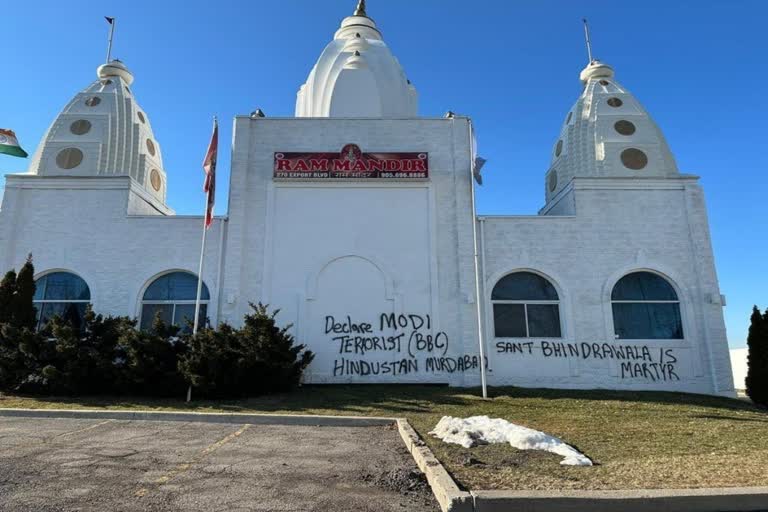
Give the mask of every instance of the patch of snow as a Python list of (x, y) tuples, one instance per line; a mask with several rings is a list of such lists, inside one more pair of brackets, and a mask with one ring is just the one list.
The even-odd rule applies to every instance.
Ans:
[(444, 416), (429, 434), (438, 438), (447, 443), (458, 444), (466, 448), (470, 448), (479, 444), (500, 443), (508, 443), (519, 450), (541, 450), (557, 454), (565, 458), (560, 463), (561, 465), (592, 466), (592, 461), (583, 454), (558, 438), (539, 431), (511, 423), (502, 419), (485, 416), (476, 416), (465, 418), (459, 418)]

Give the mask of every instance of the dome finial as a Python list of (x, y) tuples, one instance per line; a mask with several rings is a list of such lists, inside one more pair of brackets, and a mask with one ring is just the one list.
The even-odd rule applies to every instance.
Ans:
[(590, 79), (601, 78), (612, 78), (614, 74), (613, 68), (610, 66), (594, 58), (592, 52), (590, 32), (587, 19), (583, 17), (584, 30), (586, 46), (589, 61), (586, 67), (580, 72), (580, 79), (585, 85)]
[(588, 56), (589, 61), (587, 62), (590, 64), (596, 60), (593, 58), (592, 53), (591, 42), (589, 28), (587, 18), (583, 18), (584, 29), (585, 35), (586, 45)]
[(359, 0), (356, 8), (353, 14), (353, 16), (359, 16), (368, 17), (366, 11), (366, 4), (365, 0)]

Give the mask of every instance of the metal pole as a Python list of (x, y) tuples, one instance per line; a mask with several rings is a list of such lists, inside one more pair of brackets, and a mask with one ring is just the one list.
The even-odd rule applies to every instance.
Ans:
[(108, 50), (106, 59), (106, 63), (109, 63), (111, 58), (111, 54), (113, 38), (116, 22), (116, 18), (112, 17), (112, 21), (110, 24), (110, 31), (108, 45)]
[(585, 33), (586, 45), (588, 53), (589, 63), (592, 63), (593, 61), (591, 45), (590, 34), (588, 24), (588, 22), (586, 18), (583, 19)]
[[(203, 274), (204, 254), (206, 243), (206, 236), (208, 227), (206, 223), (208, 208), (209, 195), (211, 194), (210, 189), (206, 195), (206, 207), (204, 216), (203, 217), (203, 232), (199, 265), (198, 276), (198, 281), (195, 308), (195, 312), (193, 328), (193, 336), (197, 333), (199, 325), (199, 317), (202, 287), (203, 281)], [(215, 115), (213, 119), (214, 131), (217, 135), (217, 119)], [(218, 144), (218, 134), (215, 138)], [(215, 173), (215, 162), (214, 164), (213, 173)]]
[(205, 224), (205, 217), (203, 223), (203, 231), (198, 276), (198, 281), (195, 308), (195, 312), (193, 328), (193, 335), (197, 333), (199, 326), (199, 319), (201, 296), (203, 280), (202, 273), (203, 273), (204, 253), (206, 245), (207, 232), (207, 228)]
[(468, 119), (470, 134), (470, 151), (471, 157), (469, 177), (471, 186), (471, 200), (472, 220), (475, 282), (476, 302), (476, 309), (478, 336), (480, 360), (480, 369), (482, 393), (483, 399), (488, 398), (485, 365), (485, 340), (482, 315), (482, 297), (480, 291), (480, 272), (478, 260), (478, 251), (477, 222), (475, 202), (475, 180), (473, 172), (475, 153), (473, 149), (474, 145), (472, 121)]
[[(212, 191), (207, 188), (205, 213), (203, 217), (203, 229), (200, 256), (198, 271), (198, 279), (196, 295), (193, 329), (192, 335), (195, 336), (198, 331), (200, 323), (200, 310), (203, 279), (204, 258), (206, 243), (208, 227), (206, 223), (209, 205), (209, 197)], [(218, 144), (217, 125), (217, 119), (214, 115), (214, 134), (216, 134), (216, 141)], [(190, 385), (187, 392), (187, 402), (191, 401), (192, 386)], [(215, 157), (214, 160), (212, 173), (215, 173)]]
[[(204, 253), (206, 244), (207, 232), (207, 227), (205, 223), (205, 215), (203, 221), (203, 233), (202, 238), (200, 258), (198, 272), (198, 281), (195, 305), (195, 311), (193, 329), (193, 336), (197, 334), (199, 326), (199, 319), (201, 296), (203, 279), (202, 278), (204, 258)], [(187, 392), (186, 403), (191, 401), (192, 388), (191, 384), (188, 388)]]

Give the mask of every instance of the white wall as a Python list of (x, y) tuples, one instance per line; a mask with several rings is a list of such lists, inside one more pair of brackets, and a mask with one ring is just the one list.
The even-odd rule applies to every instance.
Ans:
[(747, 362), (748, 352), (748, 348), (742, 348), (738, 349), (731, 349), (730, 352), (731, 367), (733, 372), (734, 384), (735, 389), (740, 390), (746, 389), (745, 381), (748, 367)]
[[(491, 383), (540, 387), (596, 388), (674, 390), (707, 393), (733, 394), (733, 390), (722, 311), (700, 190), (693, 177), (675, 179), (575, 179), (572, 183), (576, 215), (490, 218), (480, 223), (484, 236), (486, 266), (484, 273), (489, 352), (491, 356)], [(625, 274), (635, 270), (648, 270), (662, 274), (674, 285), (680, 299), (685, 339), (672, 341), (619, 342), (614, 339), (610, 295), (613, 285)], [(547, 277), (559, 291), (563, 339), (500, 339), (494, 337), (492, 309), (489, 304), (492, 287), (504, 274), (521, 269), (535, 271)], [(640, 360), (640, 374), (621, 365), (627, 362), (602, 345), (647, 348), (648, 354)], [(564, 355), (555, 350), (555, 343), (566, 343)], [(594, 357), (594, 343), (599, 344), (600, 356)], [(583, 342), (591, 349), (585, 357)], [(651, 364), (647, 371), (641, 368), (643, 363)]]
[[(247, 301), (261, 300), (281, 309), (280, 322), (294, 324), (294, 334), (318, 354), (306, 377), (312, 382), (448, 382), (458, 385), (478, 381), (479, 367), (466, 369), (464, 355), (477, 356), (473, 294), (472, 223), (469, 196), (469, 136), (467, 119), (236, 119), (230, 211), (230, 230), (223, 295), (237, 299), (222, 305), (223, 317), (237, 319), (247, 311)], [(431, 179), (424, 182), (283, 182), (272, 180), (274, 152), (337, 152), (348, 143), (356, 143), (363, 152), (428, 152)], [(383, 337), (385, 342), (364, 353), (333, 338), (342, 333), (325, 332), (326, 316), (345, 321), (348, 314), (354, 323), (371, 323), (371, 332), (364, 338)], [(381, 328), (381, 313), (414, 314), (425, 320), (425, 325)], [(399, 346), (390, 347), (386, 338), (402, 336)], [(427, 340), (440, 335), (439, 348)]]
[[(306, 377), (312, 382), (445, 382), (456, 386), (480, 383), (473, 260), (468, 119), (302, 119), (236, 118), (228, 222), (218, 218), (209, 232), (204, 277), (212, 295), (211, 318), (239, 325), (251, 302), (262, 301), (282, 310), (278, 322), (293, 325), (295, 337), (318, 354)], [(488, 218), (479, 222), (483, 243), (482, 292), (490, 384), (578, 388), (657, 389), (732, 395), (733, 380), (702, 191), (693, 177), (674, 178), (576, 178), (567, 187), (559, 207), (540, 216)], [(173, 269), (197, 272), (202, 218), (158, 215), (142, 197), (142, 189), (127, 177), (69, 177), (9, 176), (0, 215), (0, 263), (4, 269), (20, 266), (31, 251), (39, 273), (61, 268), (81, 275), (89, 285), (96, 312), (137, 316), (142, 290), (155, 276)], [(431, 177), (426, 181), (290, 182), (273, 180), (274, 152), (336, 152), (350, 142), (367, 152), (428, 152)], [(669, 342), (617, 343), (613, 336), (610, 289), (627, 272), (643, 269), (661, 273), (669, 279), (680, 296), (685, 340)], [(523, 269), (539, 272), (553, 282), (559, 292), (563, 337), (556, 340), (495, 340), (489, 296), (494, 284), (508, 272)], [(665, 364), (663, 378), (629, 374), (617, 357), (594, 357), (594, 344), (646, 346), (649, 359), (639, 363)], [(326, 332), (326, 316), (343, 325), (348, 314), (354, 324), (371, 323), (370, 337), (384, 337), (365, 352), (334, 337), (341, 332)], [(400, 326), (381, 325), (381, 313), (404, 315)], [(554, 350), (555, 342), (574, 344), (562, 357)], [(570, 350), (583, 350), (588, 342), (592, 355), (571, 354)], [(552, 215), (556, 212), (573, 212), (571, 216)], [(390, 345), (401, 334), (399, 346)]]
[[(138, 316), (142, 291), (155, 277), (170, 270), (183, 270), (198, 274), (202, 217), (131, 216), (127, 214), (129, 202), (138, 210), (143, 201), (132, 192), (132, 183), (129, 177), (69, 178), (63, 179), (22, 176), (8, 178), (3, 209), (0, 213), (0, 264), (2, 269), (20, 268), (29, 252), (33, 254), (35, 269), (38, 275), (54, 270), (66, 270), (81, 276), (90, 288), (93, 307), (97, 313), (119, 315)], [(216, 304), (217, 295), (222, 231), (225, 223), (218, 218), (208, 232), (209, 242), (206, 249), (204, 279)], [(213, 307), (208, 315), (215, 321), (217, 312)]]

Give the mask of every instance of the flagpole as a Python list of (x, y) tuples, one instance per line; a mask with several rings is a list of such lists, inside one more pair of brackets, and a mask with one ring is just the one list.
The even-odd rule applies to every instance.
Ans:
[(481, 288), (480, 283), (481, 277), (479, 263), (477, 228), (477, 219), (475, 199), (475, 175), (474, 171), (475, 161), (473, 131), (473, 126), (470, 118), (468, 121), (470, 136), (470, 151), (471, 155), (470, 170), (470, 191), (472, 218), (473, 250), (474, 252), (473, 260), (475, 284), (476, 314), (480, 363), (481, 390), (483, 399), (488, 398), (485, 362), (485, 337), (483, 315), (483, 304), (484, 298), (481, 294)]
[[(200, 310), (202, 290), (203, 280), (204, 255), (205, 251), (208, 227), (207, 223), (208, 201), (208, 194), (206, 194), (206, 213), (203, 217), (202, 230), (202, 237), (201, 248), (198, 271), (198, 279), (195, 306), (195, 310), (192, 336), (197, 334), (200, 322)], [(187, 402), (191, 401), (192, 386), (190, 385), (187, 392)], [(217, 120), (216, 116), (214, 116), (214, 131), (216, 126)]]
[(204, 253), (206, 245), (207, 231), (206, 221), (204, 216), (203, 223), (203, 230), (198, 275), (198, 280), (195, 307), (195, 312), (193, 328), (193, 335), (197, 334), (199, 326), (199, 317), (201, 298), (202, 287), (203, 281), (202, 277), (204, 260)]
[(112, 46), (113, 38), (116, 22), (116, 18), (112, 17), (107, 20), (111, 19), (110, 26), (110, 31), (108, 43), (108, 50), (106, 60), (107, 65), (110, 62)]

